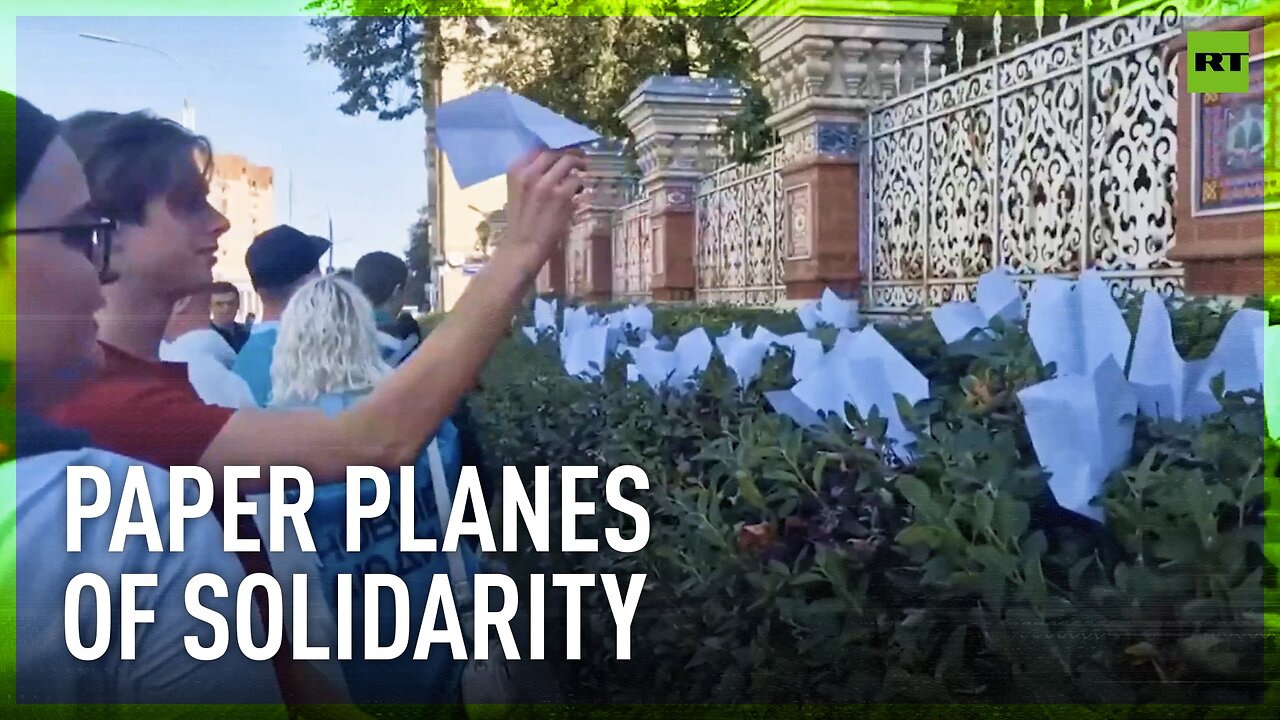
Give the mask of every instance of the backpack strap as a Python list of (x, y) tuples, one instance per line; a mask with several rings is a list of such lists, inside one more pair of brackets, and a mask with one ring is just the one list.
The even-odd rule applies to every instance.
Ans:
[[(438, 516), (442, 533), (447, 529), (448, 520), (452, 513), (452, 501), (447, 486), (447, 478), (437, 439), (433, 438), (428, 447), (428, 458), (432, 475), (431, 482), (434, 492)], [(449, 566), (449, 571), (455, 602), (463, 606), (465, 615), (470, 617), (474, 600), (462, 558), (458, 551), (446, 553)], [(472, 628), (470, 622), (462, 622), (462, 629), (469, 645), (472, 640)]]

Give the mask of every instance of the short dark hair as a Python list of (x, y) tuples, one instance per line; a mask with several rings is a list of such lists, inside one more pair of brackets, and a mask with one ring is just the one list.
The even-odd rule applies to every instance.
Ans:
[(376, 251), (363, 255), (354, 266), (353, 281), (365, 294), (374, 306), (380, 306), (386, 303), (398, 287), (403, 287), (408, 277), (408, 268), (404, 261), (390, 252)]
[[(158, 197), (165, 197), (171, 208), (183, 212), (193, 212), (206, 202), (212, 173), (213, 153), (208, 139), (193, 133), (177, 123), (143, 110), (125, 114), (103, 111), (85, 111), (62, 122), (62, 134), (83, 165), (94, 208), (103, 215), (119, 221), (135, 224), (144, 224), (146, 204)], [(193, 153), (197, 153), (201, 158), (193, 163)]]
[(239, 289), (232, 283), (225, 281), (218, 281), (211, 286), (210, 295), (236, 294), (239, 298)]

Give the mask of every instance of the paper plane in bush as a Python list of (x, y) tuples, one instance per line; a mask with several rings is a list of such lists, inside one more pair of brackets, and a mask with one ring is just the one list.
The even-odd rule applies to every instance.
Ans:
[(527, 99), (499, 87), (491, 87), (441, 104), (436, 111), (436, 132), (439, 144), (447, 158), (460, 189), (504, 174), (524, 155), (538, 149), (563, 149), (599, 140), (599, 134)]
[(534, 325), (523, 327), (521, 332), (533, 343), (537, 343), (541, 335), (557, 328), (556, 317), (557, 300), (548, 301), (538, 298), (534, 302), (533, 310), (534, 318)]
[(683, 387), (696, 374), (705, 370), (710, 361), (713, 345), (704, 328), (698, 328), (688, 332), (677, 341), (673, 350), (667, 351), (653, 347), (632, 349), (631, 354), (633, 362), (628, 369), (628, 379), (632, 381), (643, 380), (655, 389), (665, 385)]
[(1175, 347), (1170, 316), (1164, 301), (1157, 293), (1149, 292), (1144, 295), (1138, 330), (1135, 338), (1129, 376), (1137, 397), (1140, 412), (1145, 415), (1178, 421), (1198, 419), (1220, 409), (1210, 390), (1207, 373), (1208, 364), (1206, 360), (1188, 362), (1182, 358)]
[(1114, 358), (1107, 356), (1090, 376), (1074, 375), (1061, 376), (1020, 390), (1018, 397), (1024, 408), (1026, 423), (1035, 452), (1042, 467), (1050, 473), (1049, 486), (1058, 504), (1068, 510), (1101, 522), (1105, 516), (1102, 509), (1088, 503), (1099, 494), (1109, 474), (1127, 465), (1133, 444), (1137, 397)]
[(547, 329), (554, 329), (556, 326), (556, 321), (557, 301), (553, 299), (549, 301), (537, 298), (534, 304), (534, 327), (540, 331)]
[(1206, 362), (1207, 378), (1224, 375), (1224, 391), (1237, 392), (1263, 389), (1264, 363), (1259, 362), (1262, 350), (1258, 348), (1259, 332), (1267, 328), (1267, 315), (1264, 311), (1252, 309), (1240, 309), (1233, 313), (1223, 330), (1215, 347)]
[(948, 302), (932, 311), (931, 319), (946, 343), (953, 343), (963, 339), (975, 330), (987, 329), (994, 318), (999, 317), (1008, 322), (1015, 322), (1024, 319), (1023, 302), (1016, 282), (1010, 274), (1002, 269), (983, 274), (978, 280), (975, 294), (977, 302)]
[(774, 347), (771, 343), (755, 338), (745, 338), (735, 324), (728, 333), (716, 339), (715, 343), (724, 359), (725, 364), (733, 373), (739, 387), (744, 388), (759, 376), (766, 356)]
[(896, 396), (900, 395), (913, 405), (928, 398), (928, 380), (871, 326), (851, 335), (843, 343), (838, 339), (837, 344), (808, 375), (790, 390), (766, 393), (766, 397), (777, 411), (788, 415), (802, 425), (812, 425), (814, 416), (835, 412), (844, 420), (846, 404), (852, 404), (863, 417), (869, 417), (874, 410), (887, 421), (886, 436), (893, 442), (895, 455), (904, 459), (910, 456), (908, 445), (916, 439), (899, 414)]
[(792, 371), (793, 378), (798, 382), (805, 379), (821, 366), (825, 356), (825, 351), (821, 342), (803, 333), (794, 333), (778, 340), (778, 344), (790, 348), (793, 354)]
[(642, 333), (651, 333), (653, 326), (653, 312), (645, 305), (632, 305), (628, 308), (610, 313), (604, 317), (605, 322), (611, 327), (623, 330), (630, 330)]
[(580, 331), (588, 329), (596, 325), (595, 319), (589, 311), (583, 307), (576, 308), (566, 308), (563, 313), (562, 324), (562, 335), (571, 335)]
[[(845, 386), (849, 399), (865, 419), (875, 408), (888, 423), (886, 434), (895, 444), (895, 451), (902, 460), (910, 456), (907, 446), (915, 440), (914, 435), (905, 425), (898, 410), (896, 396), (901, 395), (912, 405), (929, 398), (928, 379), (873, 328), (869, 326), (857, 333), (847, 352), (838, 355), (849, 362)], [(834, 347), (831, 355), (836, 355), (837, 351)]]
[(802, 427), (812, 427), (824, 424), (824, 419), (814, 405), (823, 405), (818, 399), (810, 396), (806, 391), (812, 389), (816, 391), (818, 386), (814, 384), (805, 385), (799, 383), (790, 390), (771, 391), (763, 394), (776, 413), (788, 417)]
[(1034, 348), (1044, 364), (1055, 363), (1058, 376), (1077, 375), (1089, 377), (1110, 357), (1122, 369), (1127, 361), (1132, 338), (1120, 309), (1112, 297), (1108, 285), (1097, 272), (1087, 271), (1075, 282), (1058, 278), (1041, 278), (1035, 282), (1030, 295), (1028, 329)]
[(809, 303), (799, 308), (797, 313), (804, 328), (810, 331), (823, 324), (838, 328), (852, 328), (856, 326), (858, 321), (858, 303), (853, 300), (845, 300), (838, 297), (831, 289), (826, 288), (820, 300)]
[(595, 377), (605, 368), (606, 358), (609, 353), (610, 329), (604, 326), (596, 326), (565, 333), (560, 339), (561, 360), (567, 374), (571, 376), (580, 376)]

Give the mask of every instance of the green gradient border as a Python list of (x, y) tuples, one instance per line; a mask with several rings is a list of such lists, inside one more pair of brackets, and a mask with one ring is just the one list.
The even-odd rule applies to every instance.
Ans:
[[(1280, 701), (1280, 648), (1271, 647), (1265, 658), (1269, 687), (1264, 704), (1251, 706), (955, 705), (750, 705), (546, 706), (521, 708), (517, 715), (552, 718), (606, 718), (613, 720), (670, 717), (739, 718), (818, 718), (839, 717), (968, 720), (1111, 718), (1271, 718)], [(0, 89), (16, 89), (16, 24), (17, 16), (217, 16), (226, 17), (307, 16), (346, 6), (361, 15), (400, 14), (407, 3), (397, 0), (180, 0), (11, 0), (5, 4), (11, 14), (0, 15)], [(0, 586), (0, 717), (42, 720), (53, 718), (159, 718), (177, 714), (172, 706), (15, 705), (15, 588)], [(907, 16), (956, 14), (957, 2), (941, 0), (747, 0), (720, 5), (725, 14), (760, 16), (827, 15)], [(431, 3), (433, 15), (522, 14), (595, 16), (657, 14), (653, 9), (676, 6), (692, 14), (704, 3), (690, 0), (543, 2), (535, 12), (525, 7), (514, 13), (507, 1), (444, 0)], [(16, 262), (8, 242), (0, 250), (0, 363), (11, 361), (14, 342), (14, 275)], [(1280, 565), (1280, 481), (1276, 477), (1276, 448), (1267, 446), (1266, 553)], [(181, 706), (182, 717), (213, 720), (283, 716), (276, 706)], [(1268, 211), (1265, 215), (1266, 295), (1269, 306), (1278, 300), (1280, 273), (1271, 256), (1280, 256), (1279, 214)], [(1035, 15), (1035, 0), (991, 0), (967, 4), (963, 14), (1025, 16)], [(0, 387), (3, 405), (0, 409), (0, 458), (9, 457), (13, 443), (13, 398), (7, 387)], [(1264, 589), (1265, 627), (1274, 642), (1280, 635), (1280, 590)], [(13, 507), (15, 484), (13, 464), (0, 468), (0, 510)], [(1280, 0), (1251, 0), (1232, 16), (1280, 15)], [(421, 717), (436, 714), (428, 710), (388, 707), (371, 717)], [(1266, 35), (1266, 50), (1280, 49), (1280, 26), (1272, 25)], [(15, 564), (15, 547), (11, 542), (0, 548), (0, 563)], [(1266, 348), (1267, 368), (1280, 365), (1280, 347)], [(1112, 0), (1094, 0), (1093, 15), (1110, 14)], [(303, 712), (306, 717), (330, 717), (329, 712)], [(0, 527), (0, 539), (12, 537), (9, 527)], [(472, 708), (473, 718), (486, 714), (479, 708)], [(0, 181), (12, 186), (13, 178), (4, 176)], [(1277, 152), (1274, 144), (1268, 143), (1266, 153)], [(1275, 109), (1268, 107), (1268, 118), (1277, 117)], [(1122, 2), (1120, 10), (1139, 3)], [(1196, 15), (1223, 15), (1213, 10)], [(1269, 100), (1277, 90), (1268, 86)]]

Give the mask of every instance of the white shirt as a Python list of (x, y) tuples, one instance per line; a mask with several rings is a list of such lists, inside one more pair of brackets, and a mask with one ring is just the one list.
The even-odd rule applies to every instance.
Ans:
[[(17, 560), (15, 565), (0, 564), (0, 584), (16, 588), (16, 699), (18, 703), (200, 704), (263, 703), (280, 705), (280, 718), (286, 717), (272, 662), (248, 660), (235, 641), (236, 591), (245, 575), (237, 556), (223, 550), (221, 524), (211, 515), (185, 522), (184, 552), (169, 552), (170, 478), (165, 470), (101, 450), (87, 448), (27, 457), (0, 467), (0, 485), (5, 485), (0, 513), (0, 550)], [(88, 572), (103, 577), (111, 593), (112, 636), (106, 653), (97, 661), (80, 661), (70, 654), (64, 632), (64, 605), (67, 588), (75, 576)], [(129, 536), (120, 553), (107, 552), (129, 467), (142, 465), (166, 552), (149, 553), (145, 537)], [(67, 472), (68, 465), (88, 465), (106, 470), (111, 498), (105, 514), (81, 522), (81, 552), (67, 552)], [(226, 580), (230, 597), (217, 599), (209, 589), (201, 593), (201, 605), (227, 618), (230, 635), (226, 653), (216, 661), (197, 661), (186, 654), (184, 636), (195, 635), (206, 648), (212, 641), (213, 627), (192, 618), (185, 608), (185, 589), (191, 578), (206, 571)], [(121, 574), (156, 573), (158, 586), (138, 589), (138, 607), (154, 611), (154, 623), (137, 626), (135, 661), (120, 660), (120, 598)], [(96, 610), (88, 590), (82, 596), (79, 623), (83, 645), (94, 643)], [(86, 504), (95, 499), (95, 482), (84, 481), (81, 501)], [(265, 637), (256, 604), (252, 616), (255, 639)], [(187, 484), (187, 505), (195, 500), (195, 485)], [(178, 707), (173, 714), (178, 717), (187, 711)]]
[(194, 356), (204, 356), (212, 358), (230, 370), (235, 360), (236, 352), (219, 333), (211, 329), (199, 329), (185, 333), (170, 343), (162, 341), (161, 347), (163, 353), (167, 345), (171, 354), (182, 359), (170, 360), (174, 362), (187, 362), (186, 358)]
[[(188, 337), (206, 332), (201, 329), (186, 334), (171, 342), (162, 341), (159, 353), (160, 359), (167, 362), (178, 362), (187, 364), (189, 381), (203, 402), (207, 404), (235, 409), (258, 406), (246, 381), (230, 369), (230, 363), (224, 364), (216, 351), (216, 347), (197, 338), (189, 342)], [(209, 330), (223, 346), (230, 350), (230, 346), (216, 332)], [(231, 362), (235, 357), (235, 352), (231, 351)]]

